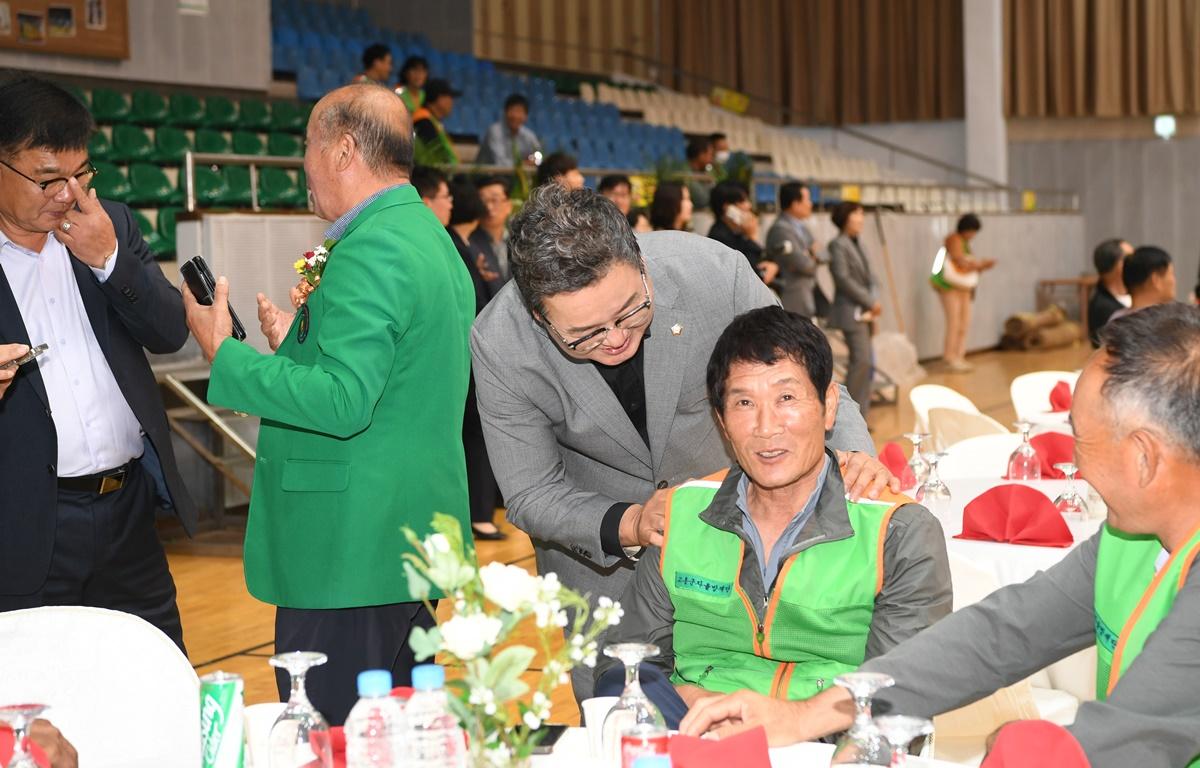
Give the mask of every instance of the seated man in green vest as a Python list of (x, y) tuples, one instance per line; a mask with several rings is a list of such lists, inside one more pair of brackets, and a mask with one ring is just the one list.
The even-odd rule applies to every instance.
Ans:
[[(890, 674), (897, 683), (875, 697), (903, 715), (930, 716), (963, 706), (1091, 645), (1097, 649), (1096, 700), (1083, 703), (1069, 729), (1094, 767), (1137, 767), (1200, 766), (1200, 569), (1194, 566), (1200, 547), (1200, 359), (1200, 308), (1175, 303), (1150, 307), (1108, 323), (1101, 332), (1101, 346), (1086, 365), (1074, 392), (1071, 414), (1079, 469), (1107, 504), (1107, 525), (1050, 569), (1021, 584), (1006, 587), (863, 666), (863, 670)], [(836, 689), (804, 702), (775, 702), (748, 691), (699, 703), (684, 720), (682, 731), (695, 734), (764, 725), (773, 745), (811, 739), (847, 727), (851, 721), (849, 695)]]
[[(672, 727), (698, 699), (744, 688), (782, 699), (808, 698), (833, 685), (833, 679), (912, 636), (951, 611), (951, 583), (942, 527), (926, 509), (901, 496), (882, 502), (849, 502), (836, 460), (823, 443), (836, 415), (839, 389), (832, 379), (832, 354), (826, 337), (810, 320), (771, 305), (738, 315), (718, 339), (707, 367), (707, 396), (738, 463), (732, 469), (677, 487), (668, 499), (663, 548), (647, 548), (621, 601), (626, 617), (607, 637), (609, 643), (654, 643), (662, 652), (643, 666), (642, 683)], [(617, 663), (606, 660), (597, 670), (596, 695), (619, 693), (625, 679)]]

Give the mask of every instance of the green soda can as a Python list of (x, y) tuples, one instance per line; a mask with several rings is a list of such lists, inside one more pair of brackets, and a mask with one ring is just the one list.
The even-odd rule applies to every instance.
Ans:
[(201, 768), (244, 768), (244, 682), (241, 675), (217, 671), (200, 678), (201, 759)]

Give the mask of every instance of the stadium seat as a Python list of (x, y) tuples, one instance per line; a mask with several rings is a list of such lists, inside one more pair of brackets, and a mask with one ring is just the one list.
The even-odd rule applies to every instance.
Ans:
[(92, 114), (98, 123), (116, 123), (128, 120), (131, 112), (130, 104), (125, 95), (114, 90), (105, 88), (95, 88), (92, 93)]
[(299, 207), (305, 204), (305, 195), (291, 175), (286, 169), (274, 167), (265, 167), (260, 170), (259, 179), (259, 203), (264, 207)]
[(131, 186), (122, 169), (110, 162), (99, 161), (93, 163), (97, 169), (97, 173), (93, 179), (92, 188), (96, 190), (98, 197), (119, 202), (127, 202), (131, 191)]
[(154, 226), (146, 216), (141, 211), (134, 209), (132, 212), (145, 241), (152, 252), (158, 256), (162, 255), (164, 243), (163, 239), (155, 230)]
[(195, 171), (195, 198), (198, 205), (203, 206), (212, 206), (220, 203), (221, 199), (226, 193), (226, 185), (224, 176), (209, 166), (196, 166)]
[(158, 232), (164, 244), (164, 248), (171, 252), (176, 251), (176, 220), (178, 213), (183, 209), (176, 207), (168, 206), (158, 209), (157, 226)]
[(135, 163), (130, 166), (129, 178), (132, 189), (129, 198), (131, 203), (156, 206), (173, 203), (177, 204), (182, 201), (182, 194), (180, 190), (172, 186), (166, 175), (160, 167), (147, 163)]
[(258, 134), (245, 131), (234, 131), (232, 135), (232, 149), (235, 154), (254, 155), (262, 155), (266, 153), (263, 141)]
[(195, 146), (198, 153), (228, 154), (231, 150), (230, 140), (222, 133), (212, 129), (202, 128), (195, 131)]
[(221, 170), (225, 183), (225, 188), (219, 199), (221, 203), (234, 206), (249, 206), (251, 202), (251, 185), (249, 169), (247, 166), (228, 166)]
[(146, 90), (136, 90), (132, 93), (130, 121), (142, 125), (160, 125), (166, 120), (168, 113), (167, 101), (163, 96), (155, 92)]
[(194, 127), (202, 124), (204, 116), (204, 106), (200, 99), (188, 93), (175, 93), (170, 96), (169, 101), (167, 123), (187, 127)]
[(155, 162), (166, 164), (181, 164), (184, 160), (185, 151), (192, 149), (192, 143), (186, 132), (175, 126), (160, 126), (155, 133), (155, 148), (152, 158)]
[(235, 128), (238, 124), (238, 115), (237, 108), (233, 101), (223, 96), (210, 96), (205, 101), (203, 125), (215, 128)]
[(111, 158), (112, 151), (110, 138), (104, 131), (96, 130), (89, 140), (88, 147), (89, 157), (92, 161), (107, 160)]
[(149, 159), (153, 153), (154, 149), (151, 139), (141, 127), (130, 124), (120, 124), (113, 127), (112, 134), (112, 159), (125, 162)]
[(238, 111), (238, 124), (242, 129), (251, 130), (266, 130), (270, 127), (271, 121), (270, 110), (264, 101), (256, 99), (244, 99), (239, 102)]
[(303, 156), (304, 150), (301, 139), (293, 134), (277, 133), (271, 133), (267, 140), (267, 151), (270, 156), (298, 157)]
[(271, 129), (278, 132), (303, 133), (307, 117), (307, 113), (303, 106), (295, 102), (283, 101), (276, 101), (271, 103)]

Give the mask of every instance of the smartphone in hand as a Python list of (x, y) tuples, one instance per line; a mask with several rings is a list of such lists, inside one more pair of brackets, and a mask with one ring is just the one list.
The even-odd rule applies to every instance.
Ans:
[[(211, 306), (213, 302), (215, 293), (215, 279), (205, 259), (198, 255), (187, 261), (180, 267), (180, 271), (189, 289), (199, 304), (206, 306)], [(245, 329), (232, 306), (227, 304), (232, 321), (232, 336), (239, 341), (244, 341), (246, 337)]]

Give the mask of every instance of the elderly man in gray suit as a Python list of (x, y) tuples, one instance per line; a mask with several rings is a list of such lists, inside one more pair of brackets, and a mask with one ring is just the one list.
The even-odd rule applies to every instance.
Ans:
[[(634, 562), (643, 546), (661, 546), (666, 488), (729, 466), (730, 460), (706, 398), (706, 362), (718, 336), (737, 314), (776, 301), (742, 255), (708, 238), (680, 233), (652, 233), (636, 238), (614, 203), (586, 189), (571, 191), (552, 183), (535, 190), (510, 226), (510, 262), (514, 278), (477, 318), (470, 337), (478, 403), (492, 466), (507, 503), (509, 520), (532, 537), (539, 573), (556, 572), (564, 584), (591, 595), (618, 598), (631, 578)], [(873, 446), (857, 406), (846, 396), (827, 442), (836, 450), (852, 497), (876, 494), (895, 479), (872, 456)], [(578, 699), (591, 695), (591, 671), (583, 669), (572, 679)]]
[(872, 323), (882, 311), (877, 295), (877, 287), (866, 255), (858, 241), (865, 221), (863, 206), (855, 202), (843, 202), (834, 208), (831, 219), (841, 232), (828, 246), (830, 269), (835, 286), (835, 295), (829, 317), (830, 326), (841, 331), (849, 352), (846, 387), (865, 415), (869, 408), (873, 375)]
[(781, 285), (780, 298), (784, 308), (812, 320), (817, 315), (816, 296), (816, 274), (821, 261), (817, 256), (815, 239), (805, 222), (811, 215), (813, 208), (810, 189), (802, 182), (788, 182), (780, 187), (779, 198), (780, 214), (767, 233), (765, 256), (779, 265), (780, 272), (775, 284)]

